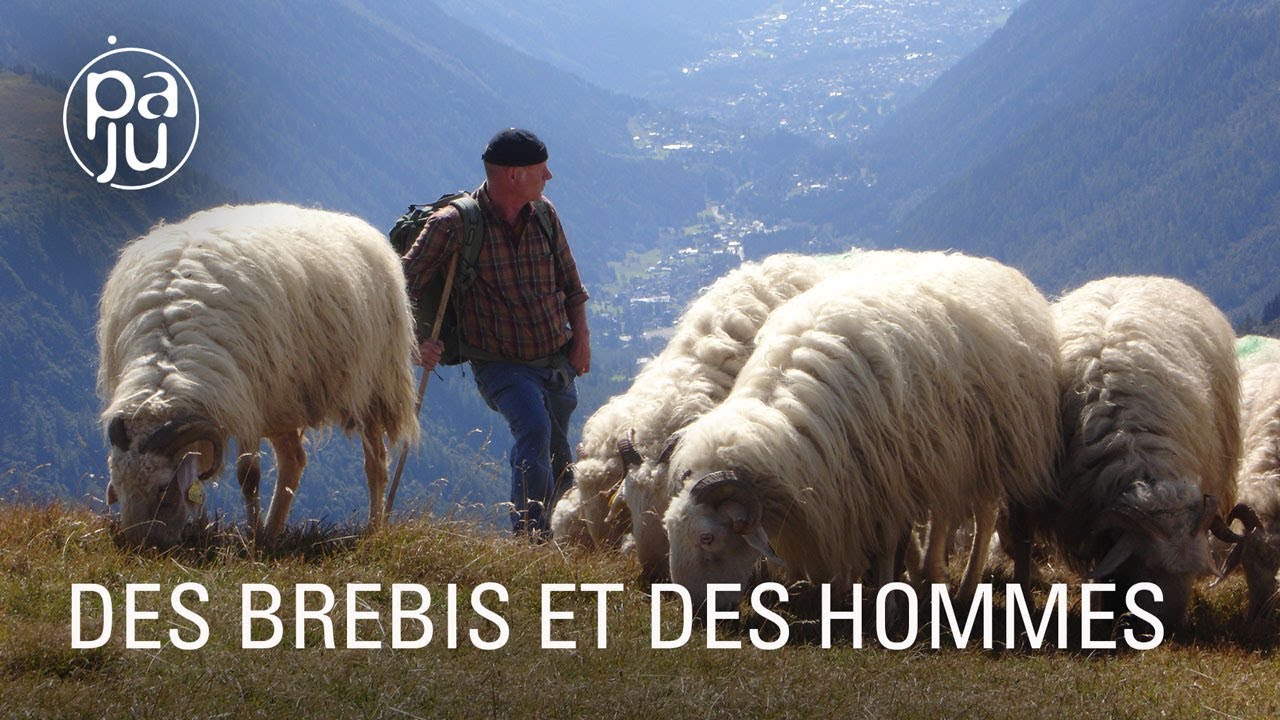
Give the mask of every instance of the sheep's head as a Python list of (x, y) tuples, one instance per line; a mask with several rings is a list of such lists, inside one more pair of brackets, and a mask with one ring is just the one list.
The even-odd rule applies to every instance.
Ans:
[(1110, 509), (1098, 519), (1093, 535), (1096, 546), (1105, 550), (1091, 575), (1092, 579), (1116, 584), (1116, 591), (1109, 600), (1109, 608), (1124, 609), (1124, 598), (1132, 586), (1143, 581), (1159, 586), (1163, 600), (1157, 603), (1148, 595), (1138, 596), (1139, 606), (1168, 624), (1178, 624), (1184, 615), (1194, 584), (1199, 578), (1216, 573), (1210, 553), (1207, 534), (1210, 530), (1227, 540), (1230, 533), (1218, 512), (1218, 502), (1214, 496), (1200, 494), (1198, 482), (1184, 480), (1164, 483), (1138, 482)]
[(199, 516), (203, 509), (204, 491), (201, 482), (216, 475), (222, 465), (223, 433), (208, 419), (192, 416), (172, 419), (157, 423), (144, 420), (131, 421), (117, 414), (108, 424), (108, 435), (111, 445), (109, 464), (111, 478), (107, 488), (108, 504), (120, 503), (120, 525), (124, 542), (134, 545), (147, 544), (163, 548), (177, 545), (190, 518)]
[(669, 570), (669, 546), (666, 531), (663, 525), (663, 517), (671, 501), (671, 491), (667, 481), (668, 464), (679, 438), (677, 433), (669, 438), (662, 452), (655, 458), (643, 460), (639, 466), (629, 472), (624, 481), (622, 495), (624, 507), (619, 510), (630, 510), (631, 529), (635, 540), (637, 556), (642, 568), (642, 580), (649, 583), (659, 582), (665, 579)]
[[(773, 552), (762, 524), (763, 514), (762, 504), (749, 476), (733, 471), (718, 471), (705, 475), (684, 490), (672, 502), (664, 519), (670, 546), (670, 569), (672, 581), (687, 588), (696, 611), (703, 612), (707, 597), (707, 585), (713, 583), (733, 583), (745, 590), (758, 560), (762, 557), (779, 564), (783, 563)], [(717, 593), (717, 610), (731, 610), (743, 597), (740, 593)]]
[(581, 496), (581, 516), (594, 542), (603, 547), (614, 545), (622, 533), (606, 519), (610, 511), (610, 506), (629, 468), (640, 461), (630, 439), (622, 438), (612, 445), (601, 444), (590, 450), (580, 445), (578, 449), (579, 460), (574, 464), (574, 485), (579, 488)]

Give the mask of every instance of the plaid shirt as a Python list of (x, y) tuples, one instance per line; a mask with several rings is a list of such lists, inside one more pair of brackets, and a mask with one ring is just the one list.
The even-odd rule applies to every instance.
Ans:
[[(531, 203), (522, 209), (513, 228), (495, 213), (486, 185), (474, 194), (482, 210), (483, 230), (475, 283), (458, 299), (456, 310), (463, 344), (504, 359), (527, 362), (550, 356), (566, 344), (572, 335), (568, 325), (567, 309), (585, 303), (589, 296), (582, 284), (557, 213), (544, 197), (556, 229), (556, 238), (546, 238)], [(451, 255), (460, 249), (462, 223), (457, 209), (448, 206), (433, 214), (403, 259), (409, 296), (415, 303), (424, 286), (439, 273), (446, 272)]]

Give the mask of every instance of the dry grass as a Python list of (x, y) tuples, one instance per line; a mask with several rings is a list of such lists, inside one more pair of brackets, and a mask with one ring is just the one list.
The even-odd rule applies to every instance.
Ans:
[[(1191, 609), (1191, 623), (1154, 651), (1087, 654), (1077, 651), (887, 650), (849, 647), (819, 648), (802, 622), (794, 625), (792, 645), (773, 652), (751, 648), (744, 627), (722, 629), (719, 635), (744, 641), (742, 650), (707, 650), (702, 630), (683, 649), (659, 650), (650, 647), (650, 601), (633, 580), (639, 569), (629, 557), (564, 553), (551, 545), (529, 545), (457, 522), (414, 520), (365, 539), (343, 527), (302, 527), (270, 548), (252, 549), (232, 526), (216, 525), (183, 547), (163, 555), (118, 549), (105, 520), (79, 510), (1, 506), (0, 511), (0, 715), (7, 717), (730, 717), (1274, 717), (1280, 714), (1280, 664), (1274, 656), (1275, 631), (1245, 626), (1240, 617), (1244, 589), (1238, 579), (1201, 595)], [(169, 591), (188, 580), (208, 589), (208, 604), (186, 600), (209, 624), (209, 641), (199, 650), (183, 651), (165, 640), (158, 651), (125, 648), (123, 608), (127, 583), (157, 583), (162, 592), (144, 595), (140, 606), (161, 616), (138, 625), (140, 639), (164, 639), (172, 627), (190, 641), (196, 630), (168, 607)], [(555, 624), (556, 638), (577, 640), (574, 651), (540, 648), (542, 583), (617, 583), (627, 586), (608, 597), (608, 648), (596, 649), (595, 595), (557, 595), (556, 610), (572, 610), (575, 618)], [(247, 583), (272, 583), (284, 592), (284, 642), (271, 650), (241, 648), (240, 590)], [(420, 583), (432, 592), (433, 640), (424, 650), (390, 648), (391, 583)], [(71, 649), (71, 583), (96, 582), (109, 588), (115, 606), (112, 638), (102, 649)], [(324, 649), (319, 623), (307, 623), (304, 649), (295, 649), (291, 589), (298, 583), (326, 583), (340, 596), (333, 617), (337, 649)], [(511, 637), (500, 650), (480, 650), (465, 640), (470, 626), (492, 641), (497, 630), (468, 607), (470, 590), (483, 582), (501, 583), (511, 594), (508, 603), (485, 602), (507, 620)], [(362, 594), (362, 609), (379, 611), (379, 619), (360, 621), (358, 638), (382, 642), (377, 650), (345, 649), (344, 586), (362, 582), (382, 584), (382, 592)], [(443, 594), (449, 583), (459, 586), (459, 648), (448, 649)], [(675, 636), (678, 610), (671, 603), (661, 608), (665, 637)], [(96, 635), (102, 612), (89, 602), (84, 635)], [(259, 640), (269, 633), (265, 623), (254, 632)]]

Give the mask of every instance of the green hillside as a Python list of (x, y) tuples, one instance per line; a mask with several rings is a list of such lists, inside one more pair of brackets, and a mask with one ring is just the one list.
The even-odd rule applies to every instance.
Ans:
[[(677, 642), (687, 621), (673, 592), (656, 604), (634, 578), (639, 570), (634, 558), (610, 553), (569, 553), (552, 544), (531, 545), (448, 520), (406, 522), (364, 539), (336, 530), (293, 533), (274, 549), (250, 551), (230, 535), (164, 554), (128, 552), (112, 545), (104, 521), (80, 510), (12, 508), (0, 516), (0, 710), (7, 717), (593, 718), (1099, 718), (1274, 718), (1280, 709), (1274, 623), (1250, 626), (1241, 615), (1245, 584), (1238, 577), (1195, 598), (1190, 628), (1166, 636), (1158, 648), (1146, 651), (1080, 650), (1080, 586), (1070, 586), (1071, 606), (1058, 616), (1073, 635), (1065, 648), (1006, 649), (997, 630), (992, 650), (983, 650), (983, 627), (1004, 626), (1004, 584), (999, 584), (989, 626), (979, 619), (959, 650), (955, 632), (944, 627), (932, 647), (931, 608), (921, 599), (917, 638), (904, 649), (887, 650), (878, 643), (869, 612), (857, 647), (847, 620), (831, 622), (831, 647), (822, 647), (819, 622), (782, 605), (771, 610), (788, 629), (788, 642), (770, 650), (752, 646), (777, 640), (779, 625), (756, 612), (717, 622), (714, 632), (692, 627), (679, 647), (658, 648), (652, 638)], [(111, 634), (100, 647), (72, 648), (73, 631), (84, 641), (96, 640), (104, 628), (103, 596), (85, 591), (78, 625), (72, 623), (72, 583), (98, 584), (113, 604)], [(266, 584), (280, 593), (275, 641), (269, 620), (249, 613), (268, 609)], [(949, 628), (973, 622), (958, 603)], [(136, 614), (125, 615), (126, 592), (136, 589)], [(181, 616), (170, 595), (186, 582)], [(1041, 618), (1047, 587), (1032, 590)], [(419, 616), (431, 622), (431, 636), (419, 647), (424, 630)], [(422, 589), (430, 594), (430, 607), (418, 615)], [(1055, 622), (1046, 621), (1040, 633), (1056, 639)], [(496, 589), (471, 599), (482, 582)], [(245, 647), (245, 627), (251, 640), (269, 647)], [(410, 586), (400, 599), (392, 584)], [(334, 595), (325, 606), (322, 588)]]

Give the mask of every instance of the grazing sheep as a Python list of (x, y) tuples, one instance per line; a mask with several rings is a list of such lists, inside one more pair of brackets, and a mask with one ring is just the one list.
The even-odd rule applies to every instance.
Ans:
[(1242, 453), (1236, 485), (1239, 504), (1230, 512), (1229, 519), (1241, 519), (1246, 532), (1245, 539), (1234, 547), (1223, 568), (1223, 576), (1242, 565), (1248, 584), (1248, 616), (1254, 621), (1274, 611), (1280, 596), (1276, 589), (1280, 586), (1280, 340), (1247, 335), (1236, 342), (1240, 370)]
[[(665, 464), (660, 454), (672, 433), (719, 403), (727, 394), (741, 366), (751, 352), (755, 334), (772, 309), (809, 287), (844, 262), (845, 256), (815, 257), (782, 253), (758, 263), (746, 263), (712, 284), (683, 314), (667, 347), (642, 369), (627, 392), (612, 398), (586, 421), (573, 476), (581, 498), (577, 511), (596, 545), (615, 548), (629, 530), (633, 532), (638, 554), (646, 576), (654, 579), (665, 572), (666, 541), (661, 529), (661, 513), (666, 505), (650, 499), (643, 484), (622, 486), (624, 478), (637, 472), (649, 476), (654, 463)], [(561, 504), (552, 522), (567, 528), (573, 504)]]
[[(704, 604), (708, 582), (746, 584), (759, 557), (783, 562), (781, 579), (851, 585), (874, 566), (878, 583), (892, 579), (894, 554), (912, 526), (929, 520), (951, 528), (1004, 502), (1038, 503), (1049, 486), (1057, 443), (1056, 338), (1046, 300), (1022, 274), (997, 262), (954, 254), (900, 252), (900, 269), (871, 273), (862, 268), (831, 277), (772, 313), (757, 337), (757, 346), (725, 402), (686, 427), (670, 461), (670, 477), (682, 487), (665, 514), (672, 580), (687, 587), (696, 605)], [(986, 546), (974, 552), (963, 586), (970, 592), (980, 576)], [(719, 594), (725, 608), (741, 597)]]
[(1060, 299), (1052, 308), (1061, 338), (1060, 388), (1064, 454), (1057, 475), (1058, 502), (1047, 505), (1036, 523), (1040, 531), (1077, 571), (1118, 585), (1112, 599), (1122, 606), (1125, 591), (1137, 582), (1157, 583), (1164, 599), (1151, 610), (1168, 623), (1182, 618), (1195, 579), (1213, 571), (1206, 530), (1224, 528), (1218, 510), (1228, 508), (1235, 498), (1234, 471), (1240, 448), (1238, 386), (1233, 333), (1227, 319), (1204, 295), (1176, 280), (1151, 277), (1115, 277), (1091, 282)]
[(304, 429), (336, 424), (362, 437), (370, 499), (370, 526), (382, 523), (387, 475), (384, 436), (393, 441), (416, 438), (415, 396), (410, 363), (415, 344), (400, 262), (380, 231), (349, 215), (277, 204), (220, 207), (195, 214), (180, 223), (161, 225), (124, 248), (103, 289), (97, 333), (100, 352), (98, 391), (106, 406), (101, 416), (110, 441), (108, 503), (121, 502), (121, 523), (126, 541), (168, 546), (178, 542), (189, 517), (202, 511), (202, 484), (220, 470), (227, 438), (235, 437), (240, 455), (237, 470), (251, 527), (258, 529), (259, 443), (264, 437), (274, 446), (279, 471), (264, 533), (271, 538), (282, 530), (306, 460), (301, 438)]

